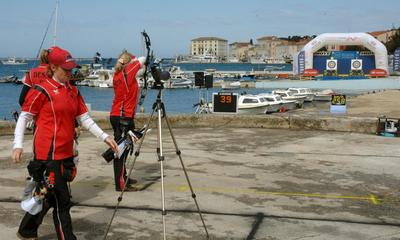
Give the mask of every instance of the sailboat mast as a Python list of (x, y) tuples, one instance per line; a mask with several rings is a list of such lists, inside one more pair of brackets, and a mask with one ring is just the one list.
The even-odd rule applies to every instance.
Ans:
[(56, 44), (57, 32), (57, 28), (58, 14), (59, 0), (56, 1), (55, 17), (54, 27), (53, 42), (53, 46), (57, 45)]

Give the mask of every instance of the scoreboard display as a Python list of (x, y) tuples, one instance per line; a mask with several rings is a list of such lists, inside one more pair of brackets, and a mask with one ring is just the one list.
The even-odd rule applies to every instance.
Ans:
[(212, 104), (213, 102), (213, 113), (237, 113), (238, 109), (238, 95), (237, 93), (225, 92), (221, 92), (217, 93), (213, 93)]
[(346, 95), (332, 95), (331, 98), (330, 112), (333, 113), (337, 113), (342, 114), (346, 113)]
[(346, 95), (332, 95), (331, 98), (331, 105), (346, 105)]

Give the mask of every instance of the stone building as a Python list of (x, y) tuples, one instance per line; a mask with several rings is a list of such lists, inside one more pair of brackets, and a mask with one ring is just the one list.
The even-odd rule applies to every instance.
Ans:
[(297, 53), (312, 39), (306, 39), (304, 40), (296, 42), (294, 41), (289, 41), (285, 44), (278, 45), (276, 46), (275, 55), (277, 59), (283, 59), (287, 61), (289, 61), (293, 59), (293, 57), (297, 55)]
[(277, 46), (282, 45), (286, 45), (288, 44), (288, 40), (286, 40), (279, 38), (275, 36), (263, 36), (265, 37), (258, 38), (257, 41), (257, 52), (258, 56), (263, 56), (266, 58), (271, 59), (275, 59), (280, 58), (282, 57), (277, 55)]
[(200, 37), (191, 40), (191, 55), (194, 56), (211, 55), (221, 59), (226, 58), (228, 54), (227, 53), (227, 47), (228, 47), (227, 43), (228, 41), (224, 39), (215, 37)]
[(249, 51), (253, 51), (254, 46), (248, 42), (235, 42), (230, 44), (229, 45), (229, 57), (233, 59), (237, 59), (239, 61), (243, 62), (248, 60), (249, 55)]

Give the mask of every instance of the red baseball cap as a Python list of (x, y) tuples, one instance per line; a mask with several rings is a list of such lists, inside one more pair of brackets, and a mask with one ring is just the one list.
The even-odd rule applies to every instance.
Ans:
[(49, 63), (52, 64), (57, 65), (66, 70), (71, 70), (74, 68), (80, 67), (79, 66), (72, 57), (70, 53), (67, 51), (57, 46), (53, 46), (55, 47), (50, 48), (50, 52), (48, 56)]

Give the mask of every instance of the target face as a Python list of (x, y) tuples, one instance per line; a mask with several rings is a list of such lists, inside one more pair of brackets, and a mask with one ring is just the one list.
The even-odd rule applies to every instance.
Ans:
[(332, 69), (336, 67), (336, 62), (334, 61), (329, 61), (328, 64), (328, 68)]
[(361, 67), (361, 62), (359, 61), (353, 61), (352, 65), (353, 67), (353, 68), (357, 69)]

